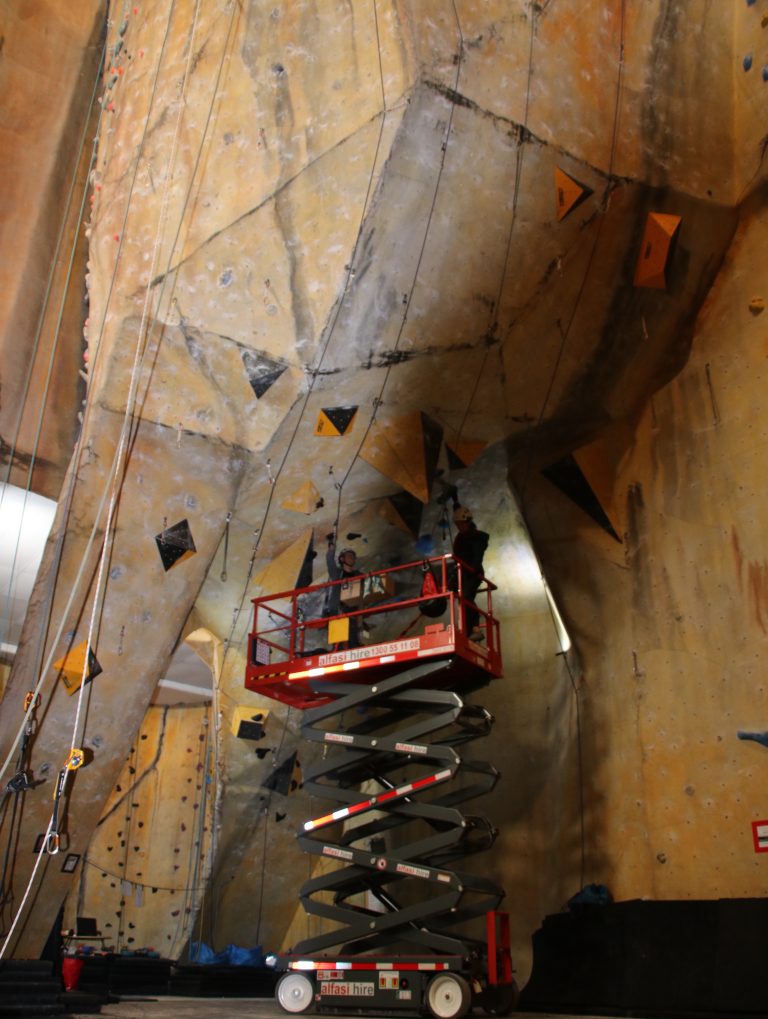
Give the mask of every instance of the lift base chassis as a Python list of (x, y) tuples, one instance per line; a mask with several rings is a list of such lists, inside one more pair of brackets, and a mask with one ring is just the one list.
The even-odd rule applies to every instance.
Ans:
[(286, 1011), (297, 1013), (311, 1011), (328, 1014), (427, 1015), (442, 1017), (460, 1016), (476, 1005), (492, 1015), (505, 1015), (517, 1005), (518, 990), (515, 982), (492, 984), (488, 982), (487, 968), (481, 960), (470, 961), (460, 956), (398, 956), (304, 958), (297, 956), (279, 956), (275, 961), (275, 969), (284, 973), (278, 985), (276, 999)]

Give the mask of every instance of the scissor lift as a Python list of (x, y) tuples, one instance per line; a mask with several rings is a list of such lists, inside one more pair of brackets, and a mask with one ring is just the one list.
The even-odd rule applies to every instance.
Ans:
[[(466, 696), (501, 674), (498, 625), (491, 609), (492, 584), (485, 580), (475, 600), (485, 640), (469, 641), (459, 571), (449, 555), (369, 575), (359, 581), (359, 605), (347, 601), (346, 612), (393, 633), (389, 639), (363, 647), (318, 648), (320, 635), (336, 618), (308, 619), (300, 606), (328, 584), (254, 600), (254, 629), (250, 636), (246, 685), (254, 691), (303, 709), (302, 737), (324, 747), (321, 760), (305, 773), (305, 790), (334, 803), (329, 813), (305, 821), (297, 837), (303, 851), (341, 865), (331, 870), (324, 866), (299, 891), (305, 911), (334, 925), (297, 945), (292, 953), (272, 958), (282, 975), (275, 994), (280, 1005), (291, 1014), (308, 1011), (407, 1014), (428, 1012), (440, 1019), (459, 1019), (475, 1004), (492, 1014), (507, 1013), (517, 999), (509, 947), (509, 918), (497, 909), (505, 892), (485, 875), (454, 869), (456, 860), (492, 846), (497, 833), (486, 818), (462, 812), (461, 805), (493, 789), (499, 777), (495, 767), (467, 756), (467, 745), (490, 732), (494, 718), (483, 708), (466, 702)], [(467, 937), (460, 927), (485, 918), (485, 936)], [(365, 597), (366, 579), (369, 591), (405, 592), (371, 604)]]

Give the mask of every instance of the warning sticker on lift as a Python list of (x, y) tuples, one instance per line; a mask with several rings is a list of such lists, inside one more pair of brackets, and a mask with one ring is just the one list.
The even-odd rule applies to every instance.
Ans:
[(361, 982), (355, 981), (339, 983), (324, 980), (320, 982), (320, 995), (333, 996), (374, 996), (374, 984), (371, 982)]
[(399, 983), (400, 977), (398, 972), (394, 971), (388, 972), (380, 972), (378, 976), (379, 990), (397, 990), (399, 987)]

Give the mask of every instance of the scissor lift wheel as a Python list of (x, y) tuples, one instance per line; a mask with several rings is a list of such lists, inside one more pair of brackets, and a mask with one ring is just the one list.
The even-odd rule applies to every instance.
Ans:
[(448, 972), (439, 974), (433, 978), (428, 985), (426, 993), (426, 1002), (430, 1012), (437, 1019), (461, 1019), (469, 1010), (471, 1003), (471, 990), (466, 980), (460, 974)]
[(287, 1012), (295, 1014), (308, 1012), (314, 1003), (314, 987), (311, 979), (302, 973), (288, 972), (283, 975), (278, 982), (275, 992), (276, 999), (280, 1006)]

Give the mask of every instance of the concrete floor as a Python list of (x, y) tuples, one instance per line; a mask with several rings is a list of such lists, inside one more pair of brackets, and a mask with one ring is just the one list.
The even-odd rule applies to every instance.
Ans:
[[(165, 996), (160, 998), (124, 998), (120, 1002), (103, 1006), (99, 1014), (104, 1019), (236, 1019), (240, 1017), (252, 1019), (285, 1019), (286, 1015), (271, 999), (255, 998), (194, 998)], [(514, 1012), (513, 1019), (577, 1019), (572, 1017), (560, 1015), (555, 1017), (545, 1013)], [(93, 1014), (70, 1013), (72, 1019), (93, 1019)], [(377, 1019), (372, 1013), (367, 1019)], [(578, 1019), (591, 1019), (580, 1015)]]

